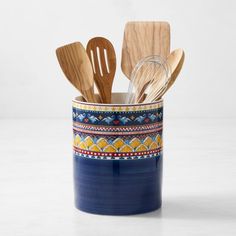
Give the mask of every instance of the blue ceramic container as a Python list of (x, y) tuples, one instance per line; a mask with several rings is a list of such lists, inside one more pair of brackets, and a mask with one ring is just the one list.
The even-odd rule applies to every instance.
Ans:
[(113, 94), (113, 100), (118, 104), (93, 104), (82, 102), (82, 97), (77, 97), (73, 102), (73, 121), (74, 143), (74, 173), (75, 203), (77, 208), (83, 211), (96, 214), (115, 215), (123, 215), (143, 213), (158, 209), (161, 205), (162, 165), (163, 154), (162, 153), (162, 135), (163, 105), (162, 101), (146, 104), (127, 105), (119, 104), (122, 100), (123, 94)]

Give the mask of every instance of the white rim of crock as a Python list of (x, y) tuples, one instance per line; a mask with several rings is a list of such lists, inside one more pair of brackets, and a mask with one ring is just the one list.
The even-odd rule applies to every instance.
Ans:
[[(140, 106), (155, 105), (161, 103), (163, 103), (163, 99), (162, 98), (154, 102), (146, 103), (135, 103), (131, 104), (119, 103), (121, 104), (113, 103), (115, 104), (111, 103), (107, 104), (108, 103), (96, 103), (80, 101), (76, 100), (78, 98), (83, 98), (83, 95), (82, 97), (81, 95), (76, 97), (71, 101), (79, 104), (88, 105), (97, 106), (101, 106), (116, 107), (116, 106), (119, 107), (125, 107)], [(115, 94), (124, 94), (126, 93), (122, 93), (116, 92), (118, 93), (112, 93)]]

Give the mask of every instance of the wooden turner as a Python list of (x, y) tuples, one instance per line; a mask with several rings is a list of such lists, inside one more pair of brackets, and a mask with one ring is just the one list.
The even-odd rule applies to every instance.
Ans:
[(70, 44), (57, 48), (56, 53), (60, 66), (68, 80), (80, 91), (82, 95), (86, 100), (88, 102), (96, 102), (96, 99), (94, 93), (94, 85), (93, 70), (89, 59), (85, 50), (83, 46), (80, 42), (76, 42), (71, 44)]
[(101, 37), (96, 37), (94, 38), (93, 38), (88, 42), (86, 50), (91, 62), (93, 67), (94, 79), (99, 92), (101, 98), (101, 102), (106, 103), (111, 103), (111, 100), (112, 86), (115, 74), (116, 68), (116, 57), (114, 48), (111, 42), (105, 38)]
[(154, 55), (158, 55), (165, 59), (169, 55), (170, 51), (170, 25), (166, 22), (128, 22), (125, 27), (123, 42), (122, 52), (121, 67), (124, 74), (130, 79), (132, 71), (137, 63), (143, 58)]

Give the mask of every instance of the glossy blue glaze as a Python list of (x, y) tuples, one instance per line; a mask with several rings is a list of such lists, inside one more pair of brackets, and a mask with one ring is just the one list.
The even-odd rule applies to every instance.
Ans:
[(147, 104), (91, 104), (81, 102), (81, 98), (77, 98), (73, 103), (73, 127), (74, 141), (73, 145), (74, 155), (74, 171), (75, 203), (77, 208), (83, 211), (96, 214), (115, 215), (125, 215), (149, 212), (158, 209), (161, 205), (162, 162), (163, 144), (162, 140), (163, 118), (163, 104), (162, 100)]
[(82, 158), (78, 157), (74, 153), (74, 166), (75, 200), (76, 207), (81, 210), (90, 213), (110, 215), (125, 215), (143, 213), (155, 210), (161, 207), (162, 166), (162, 154), (152, 158), (133, 160), (99, 160), (87, 158)]

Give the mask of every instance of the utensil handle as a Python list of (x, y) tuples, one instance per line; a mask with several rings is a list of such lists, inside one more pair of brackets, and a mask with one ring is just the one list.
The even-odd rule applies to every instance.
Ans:
[(84, 91), (83, 97), (84, 96), (87, 102), (97, 103), (98, 102), (94, 93), (93, 87), (92, 89), (91, 89)]

